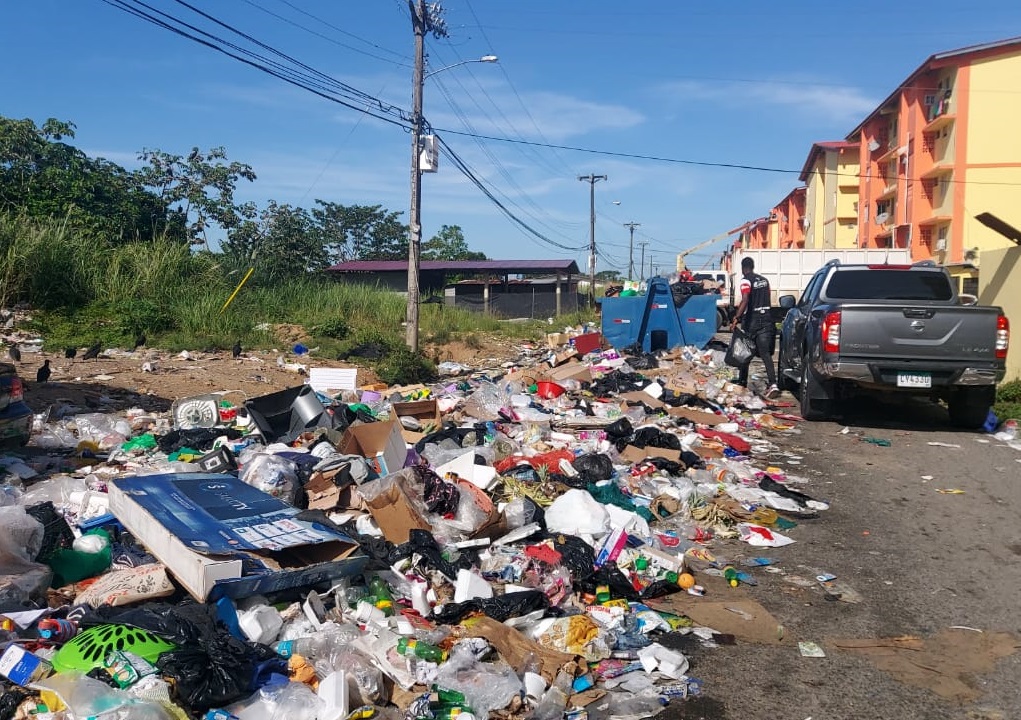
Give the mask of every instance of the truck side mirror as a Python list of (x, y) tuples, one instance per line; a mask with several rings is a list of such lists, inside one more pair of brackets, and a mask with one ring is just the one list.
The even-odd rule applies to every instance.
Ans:
[(793, 309), (796, 305), (796, 300), (795, 296), (791, 295), (786, 295), (779, 298), (779, 306), (784, 310), (789, 310)]

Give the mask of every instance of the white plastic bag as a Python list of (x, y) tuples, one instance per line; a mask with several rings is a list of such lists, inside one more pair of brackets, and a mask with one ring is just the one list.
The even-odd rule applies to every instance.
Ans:
[(548, 530), (554, 533), (560, 532), (572, 535), (601, 535), (610, 531), (609, 515), (604, 506), (595, 500), (587, 491), (572, 488), (554, 501), (546, 510), (545, 517)]
[(288, 503), (293, 504), (298, 483), (297, 476), (297, 467), (291, 461), (279, 456), (265, 453), (256, 456), (241, 469), (240, 478), (243, 482), (263, 491)]

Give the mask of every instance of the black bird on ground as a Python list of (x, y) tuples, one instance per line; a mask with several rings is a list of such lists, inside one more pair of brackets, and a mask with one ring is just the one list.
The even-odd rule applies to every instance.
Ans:
[(16, 345), (11, 345), (8, 349), (8, 354), (11, 359), (17, 362), (21, 362), (22, 357), (20, 351)]
[(36, 378), (38, 383), (46, 383), (49, 379), (51, 375), (50, 360), (46, 359), (41, 367), (37, 371)]
[(232, 357), (236, 360), (239, 358), (242, 352), (242, 348), (239, 340), (233, 346), (231, 351), (232, 353)]
[(77, 352), (77, 347), (67, 347), (64, 351), (64, 358), (72, 360), (76, 358)]
[(83, 356), (83, 360), (96, 359), (100, 353), (101, 349), (101, 344), (97, 342), (87, 349)]
[(146, 345), (147, 339), (145, 335), (140, 333), (135, 340), (134, 349), (136, 350), (140, 347)]

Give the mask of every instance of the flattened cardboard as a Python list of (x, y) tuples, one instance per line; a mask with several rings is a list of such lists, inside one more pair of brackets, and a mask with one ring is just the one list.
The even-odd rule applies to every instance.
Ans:
[(519, 631), (486, 616), (470, 619), (465, 624), (469, 636), (484, 638), (497, 650), (501, 658), (519, 672), (523, 671), (527, 661), (533, 657), (539, 659), (541, 676), (551, 685), (561, 668), (574, 661), (576, 656), (547, 648), (531, 640)]
[(394, 419), (386, 422), (364, 423), (350, 426), (344, 433), (338, 446), (338, 451), (342, 454), (360, 455), (367, 459), (370, 472), (381, 478), (403, 469), (407, 456), (407, 446), (402, 434), (400, 425)]
[[(403, 417), (414, 417), (424, 426), (431, 424), (438, 429), (442, 423), (442, 417), (436, 400), (423, 400), (417, 401), (398, 403), (392, 405), (393, 414), (398, 418)], [(414, 444), (426, 436), (426, 433), (409, 430), (401, 426), (401, 432), (404, 439), (408, 444)]]
[(655, 409), (664, 409), (668, 407), (666, 404), (643, 391), (630, 391), (632, 392), (621, 393), (620, 398), (629, 403), (643, 403), (650, 408)]
[(681, 452), (677, 450), (654, 447), (639, 448), (629, 444), (620, 454), (621, 458), (632, 464), (642, 462), (651, 457), (659, 457), (676, 462), (680, 460)]
[(128, 477), (112, 481), (109, 488), (110, 508), (117, 518), (171, 573), (198, 601), (214, 600), (224, 596), (235, 598), (322, 583), (360, 573), (368, 558), (354, 553), (358, 545), (347, 535), (314, 523), (294, 519), (301, 511), (229, 475), (192, 473)]
[(686, 407), (672, 407), (667, 410), (667, 414), (674, 417), (684, 418), (698, 424), (713, 426), (728, 422), (728, 418), (708, 412)]
[[(721, 633), (733, 635), (737, 640), (760, 644), (776, 644), (793, 642), (794, 638), (787, 631), (761, 604), (747, 597), (742, 590), (729, 587), (723, 579), (700, 575), (697, 581), (707, 589), (707, 597), (696, 597), (682, 592), (647, 603), (652, 607), (688, 617), (698, 625), (712, 628)], [(709, 597), (726, 598), (710, 601)]]

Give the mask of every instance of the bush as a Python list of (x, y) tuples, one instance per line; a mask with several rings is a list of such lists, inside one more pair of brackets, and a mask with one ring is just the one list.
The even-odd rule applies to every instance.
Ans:
[(1021, 379), (1016, 379), (1000, 385), (997, 390), (996, 401), (993, 407), (994, 412), (1001, 422), (1007, 419), (1017, 419), (1021, 420)]
[(319, 324), (312, 327), (311, 330), (312, 334), (317, 336), (339, 340), (346, 338), (350, 332), (350, 326), (343, 319), (338, 317), (325, 320)]
[(407, 347), (402, 345), (391, 349), (378, 364), (376, 369), (381, 381), (389, 385), (400, 385), (427, 382), (436, 377), (436, 366), (420, 353), (413, 352)]

